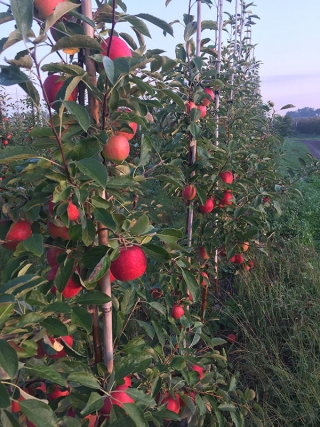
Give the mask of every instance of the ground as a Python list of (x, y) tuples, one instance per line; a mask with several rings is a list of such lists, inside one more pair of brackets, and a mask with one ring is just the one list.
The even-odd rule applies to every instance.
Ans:
[(299, 141), (305, 144), (310, 152), (315, 158), (320, 159), (320, 140), (318, 139), (299, 139)]

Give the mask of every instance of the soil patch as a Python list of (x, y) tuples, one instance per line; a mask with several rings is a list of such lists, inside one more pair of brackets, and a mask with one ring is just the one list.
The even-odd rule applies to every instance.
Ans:
[(304, 140), (302, 139), (298, 141), (301, 142), (305, 144), (309, 150), (310, 152), (315, 158), (320, 159), (320, 140), (308, 140), (310, 139)]

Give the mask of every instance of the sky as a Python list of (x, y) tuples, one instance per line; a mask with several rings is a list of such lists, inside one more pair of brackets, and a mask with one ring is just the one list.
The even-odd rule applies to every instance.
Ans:
[[(258, 15), (260, 19), (255, 19), (256, 25), (252, 26), (252, 41), (255, 45), (255, 57), (260, 63), (261, 93), (264, 102), (274, 101), (276, 111), (288, 103), (296, 106), (292, 110), (305, 107), (320, 108), (320, 27), (319, 23), (320, 9), (320, 0), (309, 0), (303, 3), (299, 0), (255, 0), (253, 5), (249, 7), (253, 14)], [(147, 13), (170, 22), (176, 20), (182, 21), (182, 15), (187, 12), (189, 0), (171, 0), (166, 8), (164, 0), (124, 0), (128, 8), (128, 14)], [(146, 38), (147, 48), (160, 48), (167, 51), (167, 56), (174, 57), (174, 46), (183, 41), (183, 27), (180, 23), (174, 24), (174, 39), (170, 36), (164, 37), (161, 30), (147, 23), (153, 39)], [(209, 19), (216, 20), (216, 7), (210, 8), (203, 3), (202, 8), (202, 19)], [(5, 64), (5, 57), (13, 58), (15, 54), (15, 48), (11, 48), (4, 51), (0, 56), (0, 63)], [(224, 10), (233, 14), (236, 0), (228, 1), (224, 0)], [(9, 33), (11, 24), (0, 25), (1, 36)], [(12, 86), (6, 89), (13, 97), (18, 97), (16, 88)], [(7, 8), (0, 3), (0, 13)], [(214, 38), (214, 34), (212, 30), (208, 36)], [(211, 0), (214, 6), (218, 0)], [(247, 5), (254, 0), (246, 0)], [(50, 62), (57, 60), (49, 57)], [(195, 15), (197, 6), (193, 7)], [(224, 33), (226, 39), (228, 34)], [(227, 15), (223, 16), (227, 19)]]

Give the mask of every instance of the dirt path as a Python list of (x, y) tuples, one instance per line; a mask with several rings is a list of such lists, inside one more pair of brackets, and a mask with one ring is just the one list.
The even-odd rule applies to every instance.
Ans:
[(312, 140), (306, 139), (308, 140), (300, 139), (299, 138), (299, 142), (301, 142), (305, 144), (309, 150), (310, 152), (315, 158), (320, 159), (320, 140)]

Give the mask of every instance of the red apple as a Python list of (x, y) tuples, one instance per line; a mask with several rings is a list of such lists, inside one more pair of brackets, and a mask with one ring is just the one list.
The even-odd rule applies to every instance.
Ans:
[(178, 304), (174, 304), (172, 309), (171, 312), (171, 316), (175, 319), (177, 320), (181, 318), (184, 314), (184, 308), (180, 305)]
[(231, 205), (232, 203), (232, 194), (231, 190), (228, 190), (224, 192), (224, 194), (223, 198), (221, 202), (223, 203), (223, 206), (227, 205)]
[(196, 104), (192, 101), (187, 101), (185, 104), (185, 106), (187, 114), (191, 114), (190, 113), (193, 108), (197, 108)]
[(128, 281), (136, 279), (140, 277), (145, 273), (147, 266), (147, 260), (146, 256), (143, 251), (139, 246), (132, 246), (130, 247), (124, 247), (120, 249), (120, 253), (119, 257), (115, 260), (111, 262), (111, 266), (110, 268), (111, 272), (116, 279), (122, 281)]
[(58, 4), (65, 1), (66, 0), (34, 0), (33, 5), (34, 3), (34, 17), (42, 21), (43, 21), (48, 18), (51, 14), (53, 14), (54, 10)]
[(80, 218), (80, 212), (77, 206), (75, 205), (71, 202), (68, 203), (67, 211), (68, 217), (70, 221), (75, 221)]
[[(78, 294), (82, 289), (82, 286), (75, 281), (72, 276), (71, 276), (67, 282), (67, 283), (64, 289), (63, 288), (62, 295), (66, 298), (71, 298)], [(48, 274), (48, 280), (54, 280), (55, 276), (56, 276), (59, 265), (57, 264), (52, 267)], [(56, 294), (56, 288), (55, 286), (51, 289), (52, 293)]]
[(29, 427), (36, 427), (35, 424), (28, 420), (30, 419), (26, 418), (26, 426)]
[(96, 423), (98, 416), (93, 414), (90, 414), (86, 416), (85, 419), (89, 420), (89, 424), (88, 427), (95, 427), (96, 425)]
[(201, 272), (201, 276), (205, 278), (201, 281), (201, 286), (205, 287), (208, 286), (209, 281), (209, 277), (208, 277), (207, 273), (203, 272)]
[(204, 118), (206, 115), (207, 111), (206, 106), (202, 105), (198, 106), (197, 107), (201, 114), (200, 118)]
[(248, 264), (250, 268), (254, 268), (254, 261), (253, 260), (249, 260), (248, 263)]
[(7, 140), (12, 139), (12, 134), (9, 133), (9, 135), (8, 133), (6, 138), (9, 139)]
[(214, 198), (210, 198), (208, 199), (207, 199), (204, 205), (199, 205), (199, 210), (200, 208), (201, 213), (205, 214), (209, 213), (213, 210), (215, 205), (215, 201)]
[(196, 193), (196, 188), (192, 185), (186, 185), (182, 191), (181, 195), (184, 200), (192, 200), (196, 197), (197, 191)]
[(161, 401), (161, 404), (166, 404), (166, 409), (175, 413), (178, 414), (180, 410), (180, 399), (178, 395), (176, 393), (173, 398), (170, 394), (166, 394), (168, 395), (164, 395)]
[(246, 252), (249, 248), (250, 243), (248, 242), (243, 242), (242, 244), (241, 242), (241, 247), (243, 252)]
[[(31, 225), (31, 221), (19, 219), (21, 220), (12, 223), (2, 245), (6, 249), (14, 251), (19, 243), (29, 238), (32, 234)], [(0, 225), (1, 227), (1, 222)]]
[(25, 400), (25, 399), (21, 394), (18, 399), (19, 400), (12, 400), (11, 407), (11, 412), (14, 413), (19, 412), (20, 410), (20, 406), (19, 402)]
[[(43, 89), (47, 96), (48, 102), (51, 107), (56, 100), (56, 96), (58, 92), (61, 88), (62, 87), (65, 80), (62, 76), (55, 74), (50, 74), (45, 80), (43, 84)], [(68, 99), (68, 101), (72, 101), (76, 102), (77, 100), (78, 92), (78, 88), (76, 87), (71, 94)]]
[(3, 145), (6, 146), (10, 143), (9, 142), (7, 139), (3, 139), (5, 140), (2, 140)]
[(236, 257), (234, 254), (234, 256), (229, 259), (229, 260), (231, 263), (235, 262)]
[(47, 230), (49, 235), (54, 239), (61, 238), (64, 240), (70, 240), (69, 231), (68, 232), (68, 227), (64, 226), (58, 226), (53, 223), (50, 221), (48, 221), (47, 224)]
[(224, 246), (222, 247), (221, 248), (219, 252), (219, 255), (222, 257), (226, 257), (225, 247)]
[(111, 161), (116, 161), (120, 162), (126, 159), (128, 156), (130, 152), (130, 145), (128, 141), (124, 136), (120, 135), (115, 135), (110, 137), (106, 145), (104, 145), (102, 152), (105, 159)]
[[(111, 60), (113, 60), (119, 57), (132, 57), (132, 53), (129, 47), (126, 43), (125, 41), (118, 37), (113, 35), (110, 48), (109, 55), (108, 55)], [(107, 38), (106, 40), (101, 43), (102, 53), (102, 55), (107, 56), (107, 52), (110, 40), (110, 38)]]
[(232, 333), (228, 335), (227, 339), (229, 343), (234, 343), (236, 340), (236, 335)]
[(236, 253), (234, 262), (238, 264), (240, 264), (244, 262), (244, 258), (241, 254), (237, 254)]
[[(63, 345), (66, 344), (70, 347), (72, 347), (73, 341), (73, 337), (69, 335), (67, 336), (63, 336), (60, 338), (54, 339), (56, 338), (50, 337), (48, 337), (51, 343), (53, 344), (56, 342), (57, 342)], [(67, 355), (66, 351), (63, 349), (59, 350), (61, 351), (57, 351), (57, 353), (53, 355), (49, 355), (47, 356), (53, 359), (57, 359), (59, 358), (66, 357)]]
[(47, 261), (50, 266), (53, 267), (56, 265), (57, 265), (57, 259), (58, 255), (66, 251), (57, 247), (51, 247), (47, 250), (46, 255)]
[(194, 364), (191, 367), (191, 369), (197, 372), (198, 372), (199, 376), (200, 381), (203, 377), (204, 376), (203, 369), (201, 366)]
[(124, 383), (120, 385), (119, 385), (115, 388), (118, 390), (125, 390), (129, 388), (129, 386), (130, 388), (132, 383), (131, 376), (128, 375), (123, 378)]
[(219, 174), (219, 176), (222, 180), (223, 182), (228, 184), (232, 184), (233, 180), (233, 175), (231, 171), (224, 171)]
[(53, 391), (47, 395), (47, 397), (49, 401), (50, 402), (60, 397), (69, 395), (69, 390), (66, 390), (62, 391), (57, 384), (55, 387)]
[(135, 135), (137, 130), (138, 125), (136, 124), (138, 123), (132, 122), (130, 124), (129, 122), (129, 127), (132, 129), (133, 133), (125, 132), (126, 131), (121, 131), (119, 130), (115, 131), (115, 133), (117, 136), (121, 136), (125, 137), (128, 141), (132, 139)]
[(205, 259), (206, 260), (210, 259), (210, 257), (206, 250), (205, 246), (201, 246), (199, 249), (199, 258)]
[(209, 88), (205, 88), (204, 90), (212, 99), (212, 101), (208, 100), (210, 99), (204, 98), (203, 98), (201, 103), (203, 104), (201, 105), (208, 106), (214, 99), (215, 95), (212, 89), (208, 87)]
[(134, 401), (124, 390), (117, 388), (119, 387), (114, 387), (116, 388), (111, 392), (111, 396), (109, 398), (109, 396), (104, 399), (104, 404), (100, 410), (100, 413), (104, 416), (109, 417), (111, 410), (113, 405), (116, 405), (122, 408), (124, 403), (134, 403)]

